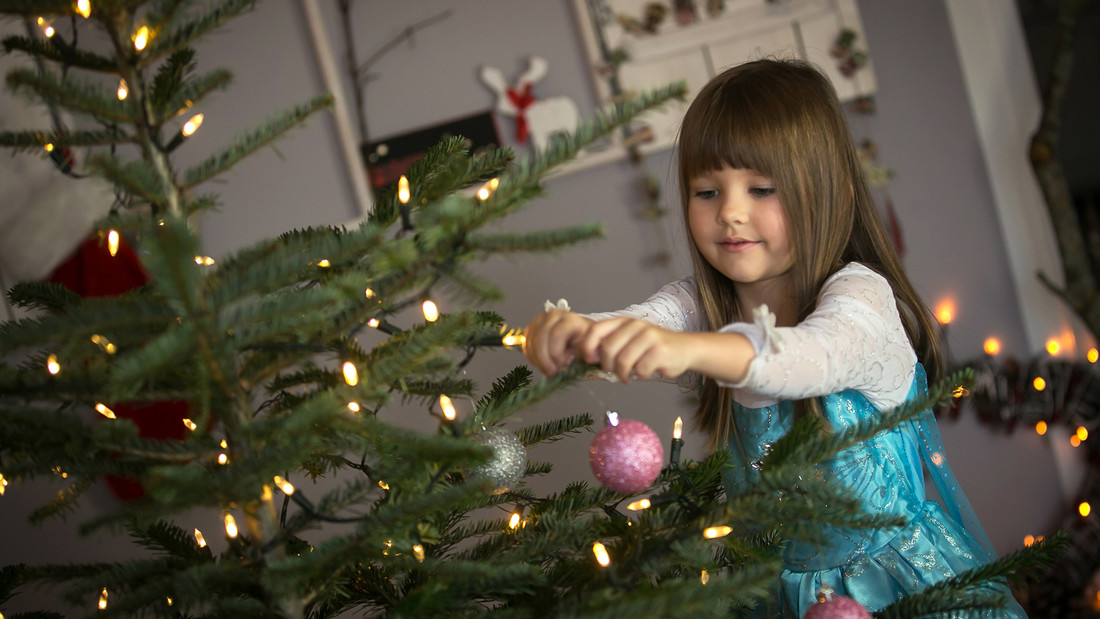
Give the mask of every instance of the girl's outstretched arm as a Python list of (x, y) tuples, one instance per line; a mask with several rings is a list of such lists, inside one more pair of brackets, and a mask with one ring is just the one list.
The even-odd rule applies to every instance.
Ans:
[(573, 312), (561, 310), (551, 310), (535, 316), (525, 330), (525, 341), (523, 347), (523, 352), (528, 361), (545, 375), (552, 376), (572, 362), (575, 356), (576, 348), (584, 334), (594, 322)]
[(578, 342), (577, 352), (589, 363), (599, 363), (602, 369), (614, 373), (624, 384), (635, 378), (645, 379), (655, 375), (665, 378), (675, 378), (687, 371), (694, 371), (723, 382), (738, 383), (746, 377), (750, 364), (755, 357), (755, 349), (747, 337), (739, 333), (687, 332), (668, 330), (641, 320), (625, 317), (618, 317), (590, 324)]

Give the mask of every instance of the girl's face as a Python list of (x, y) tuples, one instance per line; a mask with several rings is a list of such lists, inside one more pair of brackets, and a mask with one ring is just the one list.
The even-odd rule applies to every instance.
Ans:
[(697, 248), (710, 265), (734, 282), (739, 297), (754, 296), (753, 290), (788, 291), (793, 260), (784, 211), (771, 179), (753, 170), (725, 167), (700, 175), (690, 180), (688, 198), (688, 225)]

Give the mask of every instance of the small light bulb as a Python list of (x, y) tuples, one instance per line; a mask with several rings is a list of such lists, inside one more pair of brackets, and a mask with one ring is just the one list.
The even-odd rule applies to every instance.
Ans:
[(488, 181), (487, 185), (491, 191), (495, 191), (498, 187), (500, 182), (498, 178), (494, 177)]
[(1091, 505), (1087, 502), (1081, 502), (1078, 507), (1078, 511), (1082, 517), (1087, 517), (1091, 512)]
[(347, 407), (350, 412), (358, 413), (361, 409), (360, 405), (356, 402), (348, 402)]
[(1046, 386), (1046, 380), (1042, 377), (1036, 377), (1033, 381), (1033, 386), (1036, 391), (1043, 391)]
[(47, 364), (46, 364), (48, 372), (52, 375), (57, 375), (61, 370), (61, 368), (56, 355), (54, 354), (50, 354), (47, 359)]
[(959, 399), (967, 396), (970, 394), (969, 390), (965, 387), (960, 385), (953, 389), (952, 394), (952, 398)]
[(217, 460), (220, 465), (226, 465), (228, 462), (228, 457), (226, 453), (219, 453)]
[(420, 544), (415, 544), (412, 548), (414, 556), (418, 562), (423, 562), (425, 557), (425, 552), (424, 547)]
[(126, 99), (128, 95), (128, 88), (125, 79), (121, 79), (117, 91), (117, 97), (120, 101)]
[(1041, 436), (1045, 434), (1048, 430), (1048, 426), (1046, 421), (1041, 420), (1035, 424), (1035, 429), (1036, 433)]
[(102, 610), (106, 609), (108, 604), (108, 592), (106, 588), (103, 588), (100, 593), (98, 604), (98, 609)]
[(526, 338), (524, 334), (519, 332), (516, 330), (509, 330), (502, 338), (502, 344), (505, 346), (517, 346), (515, 345), (524, 346)]
[(936, 308), (935, 314), (937, 321), (944, 325), (946, 325), (953, 321), (954, 313), (954, 306), (953, 302), (949, 300), (944, 300)]
[(233, 538), (237, 537), (238, 533), (239, 533), (235, 519), (232, 514), (226, 513), (224, 517), (225, 530), (228, 537)]
[(678, 416), (675, 421), (674, 425), (674, 429), (673, 438), (678, 440), (681, 439), (683, 422), (682, 423), (682, 418)]
[(166, 601), (168, 606), (172, 606), (174, 603), (172, 598), (170, 597), (166, 597)]
[(521, 520), (521, 516), (518, 512), (514, 512), (511, 516), (508, 525), (510, 529), (516, 529), (519, 525)]
[(430, 300), (425, 300), (422, 305), (422, 309), (425, 319), (429, 322), (435, 322), (439, 317), (439, 312), (438, 308), (434, 302)]
[(95, 410), (105, 417), (109, 419), (116, 419), (116, 415), (110, 408), (100, 402), (95, 405)]
[(327, 268), (331, 266), (330, 260), (326, 259), (322, 259), (317, 263), (318, 267), (325, 268)]
[(369, 299), (375, 296), (375, 292), (370, 288), (366, 288), (365, 291), (365, 297)]
[(55, 148), (53, 143), (47, 143), (43, 148), (47, 151), (46, 152), (52, 153), (54, 149)]
[(184, 137), (189, 137), (197, 131), (202, 124), (204, 118), (203, 114), (199, 113), (194, 116), (184, 124), (181, 132)]
[(1000, 351), (1001, 345), (998, 339), (993, 337), (991, 337), (986, 339), (983, 345), (983, 349), (985, 353), (991, 356), (997, 355)]
[(379, 326), (380, 322), (377, 318), (372, 318), (367, 321), (368, 326), (373, 327), (371, 328), (376, 328)]
[(294, 486), (289, 482), (280, 476), (274, 476), (274, 483), (288, 496), (293, 494), (295, 490)]
[(1083, 426), (1079, 426), (1076, 431), (1076, 435), (1082, 442), (1088, 438), (1088, 430)]
[(478, 198), (483, 201), (488, 199), (491, 193), (487, 185), (480, 188), (477, 193)]
[(1036, 540), (1034, 536), (1029, 534), (1025, 536), (1023, 542), (1026, 547), (1029, 547), (1034, 544)]
[(107, 237), (109, 254), (113, 257), (117, 255), (119, 244), (119, 234), (117, 230), (112, 229), (108, 231)]
[(703, 535), (708, 539), (714, 539), (726, 536), (732, 532), (732, 528), (728, 526), (723, 525), (721, 526), (710, 527), (704, 530)]
[(1100, 351), (1096, 348), (1091, 348), (1087, 353), (1087, 360), (1091, 363), (1096, 363), (1099, 358), (1100, 360)]
[(345, 382), (350, 386), (356, 386), (358, 383), (358, 375), (356, 367), (351, 361), (348, 361), (343, 364), (342, 369)]
[(43, 31), (44, 35), (48, 38), (52, 38), (56, 33), (55, 29), (50, 24), (46, 23), (43, 27)]
[(98, 346), (105, 352), (109, 354), (115, 354), (117, 351), (117, 347), (102, 335), (94, 334), (89, 339)]
[(133, 42), (135, 50), (140, 52), (140, 51), (144, 50), (148, 43), (150, 33), (148, 27), (142, 26), (135, 34), (133, 38)]
[(701, 572), (700, 579), (702, 585), (706, 585), (710, 580), (710, 576), (707, 570), (703, 569)]
[(592, 547), (592, 551), (597, 561), (601, 566), (606, 567), (610, 564), (610, 557), (604, 545), (599, 542), (595, 542)]
[(1051, 339), (1046, 342), (1046, 350), (1049, 355), (1053, 356), (1057, 355), (1060, 350), (1060, 344), (1056, 339)]
[(202, 548), (207, 546), (207, 544), (201, 531), (197, 527), (194, 531), (194, 536), (196, 540), (198, 547)]
[(446, 395), (442, 394), (439, 399), (440, 407), (445, 418), (449, 420), (454, 420), (456, 417), (456, 410), (450, 398)]
[(7, 479), (0, 473), (0, 496), (3, 496), (6, 490), (8, 483)]
[(191, 431), (195, 431), (197, 428), (197, 424), (190, 419), (184, 418), (182, 421), (186, 428)]
[(633, 511), (639, 511), (647, 509), (651, 506), (651, 501), (648, 499), (642, 499), (629, 503), (626, 509)]
[(378, 486), (384, 490), (389, 490), (390, 486), (384, 481), (379, 480), (381, 481), (378, 481)]
[(81, 16), (85, 18), (89, 18), (91, 13), (91, 7), (90, 0), (78, 0), (77, 5), (77, 10)]
[(398, 182), (398, 199), (403, 204), (407, 204), (411, 198), (411, 194), (408, 180), (405, 175), (401, 175)]

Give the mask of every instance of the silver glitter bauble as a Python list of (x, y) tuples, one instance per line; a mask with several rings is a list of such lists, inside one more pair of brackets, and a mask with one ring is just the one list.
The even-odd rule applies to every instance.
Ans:
[(491, 427), (472, 437), (475, 442), (492, 449), (493, 453), (489, 461), (471, 468), (468, 474), (469, 479), (486, 479), (491, 481), (493, 486), (492, 494), (502, 494), (518, 484), (526, 469), (527, 457), (524, 446), (514, 433), (500, 427)]

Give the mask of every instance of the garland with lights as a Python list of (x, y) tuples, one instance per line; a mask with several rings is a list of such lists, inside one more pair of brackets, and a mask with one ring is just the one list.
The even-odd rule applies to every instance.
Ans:
[[(1100, 443), (1089, 439), (1089, 430), (1100, 424), (1100, 368), (1097, 363), (1100, 354), (1095, 347), (1088, 350), (1084, 361), (1059, 358), (1057, 341), (1048, 342), (1047, 352), (1024, 361), (1008, 357), (999, 360), (999, 344), (992, 338), (985, 343), (985, 354), (961, 365), (975, 370), (975, 380), (963, 402), (956, 400), (946, 413), (955, 417), (969, 407), (981, 423), (997, 431), (1010, 433), (1023, 428), (1033, 429), (1038, 435), (1046, 435), (1052, 425), (1065, 426), (1071, 447), (1084, 450), (1085, 477), (1072, 503), (1075, 507), (1062, 518), (1058, 528), (1067, 534), (1071, 544), (1055, 569), (1016, 592), (1033, 616), (1056, 617), (1094, 616), (1100, 605), (1100, 582), (1096, 579), (1100, 565), (1100, 522), (1091, 516), (1092, 506), (1100, 503)], [(1028, 535), (1024, 541), (1025, 547), (1044, 537)]]
[[(1026, 360), (1002, 355), (1000, 340), (990, 336), (983, 342), (983, 355), (961, 363), (951, 360), (952, 369), (969, 368), (974, 372), (974, 383), (968, 388), (959, 390), (950, 405), (940, 412), (955, 418), (969, 408), (982, 424), (999, 432), (1011, 433), (1022, 428), (1032, 429), (1040, 436), (1047, 435), (1052, 425), (1065, 426), (1071, 447), (1084, 450), (1085, 478), (1071, 503), (1074, 507), (1062, 519), (1059, 526), (1071, 543), (1056, 569), (1020, 588), (1016, 593), (1032, 615), (1051, 617), (1094, 616), (1100, 607), (1100, 522), (1090, 517), (1093, 505), (1100, 503), (1100, 447), (1095, 440), (1088, 442), (1089, 432), (1100, 423), (1100, 349), (1089, 348), (1082, 359), (1067, 359), (1063, 352), (1063, 343), (1057, 338), (1048, 339), (1043, 353)], [(954, 312), (950, 302), (942, 302), (935, 310), (943, 341)], [(1028, 534), (1023, 541), (1027, 547), (1045, 537)]]

